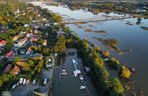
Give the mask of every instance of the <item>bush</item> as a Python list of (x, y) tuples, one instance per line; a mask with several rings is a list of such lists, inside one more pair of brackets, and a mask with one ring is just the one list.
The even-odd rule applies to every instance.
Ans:
[(130, 78), (131, 74), (130, 70), (126, 67), (124, 66), (122, 66), (121, 69), (120, 73), (121, 71), (121, 77), (126, 78), (126, 79)]

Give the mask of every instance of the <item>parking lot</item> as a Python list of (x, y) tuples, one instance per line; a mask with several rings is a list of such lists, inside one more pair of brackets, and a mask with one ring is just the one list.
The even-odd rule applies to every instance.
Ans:
[[(53, 96), (97, 96), (95, 89), (94, 90), (93, 85), (90, 80), (89, 77), (87, 77), (85, 72), (84, 72), (82, 63), (81, 58), (80, 60), (77, 56), (76, 50), (74, 49), (70, 49), (66, 50), (67, 55), (66, 55), (64, 64), (61, 65), (63, 66), (60, 66), (56, 68), (55, 68), (54, 72), (53, 83)], [(74, 75), (75, 67), (73, 66), (76, 66), (77, 69), (81, 71), (81, 73), (79, 73), (77, 77)], [(74, 64), (73, 59), (75, 60), (77, 64), (75, 65)], [(84, 78), (82, 78), (80, 80), (80, 76)]]

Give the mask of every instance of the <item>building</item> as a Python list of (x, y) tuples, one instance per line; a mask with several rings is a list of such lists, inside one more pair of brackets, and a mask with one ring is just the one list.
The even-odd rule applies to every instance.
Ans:
[(19, 52), (21, 54), (25, 54), (26, 53), (26, 49), (20, 49)]
[(0, 47), (0, 53), (3, 53), (5, 50), (5, 48), (1, 46)]
[(25, 53), (28, 54), (32, 54), (32, 52), (33, 52), (31, 48), (28, 48), (27, 52)]
[(19, 43), (13, 45), (16, 47), (19, 47), (25, 44), (28, 40), (28, 38), (26, 37), (24, 38), (17, 42)]
[(13, 37), (13, 41), (14, 41), (18, 40), (20, 36), (18, 35), (17, 35)]
[(8, 58), (12, 56), (13, 56), (14, 52), (13, 50), (12, 50), (8, 52), (5, 56)]
[(14, 66), (12, 70), (11, 71), (12, 73), (16, 75), (20, 73), (20, 67), (18, 66)]
[(5, 46), (7, 42), (4, 40), (0, 39), (0, 46)]
[(43, 44), (41, 45), (46, 46), (47, 46), (47, 40), (44, 40)]
[(5, 68), (3, 72), (6, 73), (7, 73), (11, 70), (12, 66), (12, 64), (8, 64)]

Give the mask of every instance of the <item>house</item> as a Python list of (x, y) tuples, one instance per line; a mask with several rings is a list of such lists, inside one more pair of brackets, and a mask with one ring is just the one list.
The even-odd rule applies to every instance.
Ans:
[(33, 52), (31, 48), (28, 48), (27, 52), (25, 53), (27, 54), (31, 54)]
[(20, 67), (16, 65), (16, 67), (15, 65), (11, 71), (12, 73), (16, 75), (20, 73)]
[(45, 35), (48, 36), (49, 34), (50, 33), (46, 32)]
[(13, 41), (14, 41), (18, 40), (20, 36), (18, 35), (17, 35), (13, 37)]
[(43, 44), (41, 45), (46, 46), (47, 46), (47, 40), (44, 40)]
[(90, 68), (89, 67), (85, 67), (85, 70), (87, 73), (90, 72)]
[(26, 37), (24, 38), (17, 42), (19, 43), (13, 45), (16, 47), (19, 47), (25, 44), (28, 40), (28, 38)]
[(7, 42), (4, 40), (0, 39), (0, 46), (5, 46)]
[(37, 38), (33, 37), (32, 36), (31, 41), (37, 41)]
[(0, 52), (1, 54), (4, 50), (5, 52), (5, 48), (1, 46), (0, 47)]
[(8, 64), (5, 68), (3, 72), (6, 73), (8, 73), (12, 68), (12, 64)]
[(34, 34), (38, 34), (39, 33), (38, 30), (34, 30)]
[(26, 53), (26, 49), (20, 49), (19, 52), (21, 54), (25, 54)]
[(24, 27), (26, 27), (26, 28), (31, 26), (29, 25), (31, 24), (25, 24)]
[(8, 58), (12, 56), (13, 56), (14, 52), (13, 50), (12, 50), (8, 52), (5, 56)]
[(46, 29), (46, 27), (47, 26), (43, 25), (42, 24), (41, 29)]
[(28, 33), (26, 36), (27, 38), (28, 36), (28, 38), (33, 36), (33, 34), (32, 33)]

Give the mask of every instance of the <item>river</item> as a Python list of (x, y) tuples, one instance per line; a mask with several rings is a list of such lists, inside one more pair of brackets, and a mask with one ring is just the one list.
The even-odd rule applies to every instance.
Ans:
[[(124, 55), (120, 55), (114, 50), (110, 50), (111, 55), (115, 57), (124, 64), (128, 66), (134, 67), (136, 71), (136, 73), (134, 76), (135, 81), (137, 81), (134, 84), (136, 88), (137, 92), (138, 92), (141, 90), (145, 91), (144, 92), (144, 96), (148, 96), (148, 82), (147, 84), (148, 79), (148, 75), (146, 75), (148, 72), (147, 67), (148, 69), (148, 30), (144, 30), (139, 26), (143, 26), (148, 27), (148, 19), (143, 19), (141, 20), (141, 24), (139, 25), (136, 24), (137, 20), (136, 18), (129, 18), (131, 19), (117, 20), (107, 21), (91, 22), (84, 24), (71, 24), (67, 25), (72, 31), (76, 32), (81, 39), (86, 38), (90, 41), (99, 46), (101, 46), (102, 50), (107, 50), (107, 47), (105, 46), (100, 42), (95, 39), (96, 38), (105, 38), (116, 39), (118, 42), (118, 47), (122, 49), (132, 49), (133, 51), (129, 54)], [(38, 3), (34, 3), (35, 5), (39, 5), (43, 8), (46, 8), (56, 13), (58, 13), (66, 19), (71, 18), (78, 19), (85, 19), (94, 18), (96, 17), (103, 18), (104, 13), (101, 13), (97, 15), (95, 15), (92, 13), (85, 10), (79, 9), (81, 10), (71, 10), (67, 7), (57, 6), (53, 6), (45, 5), (43, 6)], [(95, 31), (99, 30), (107, 32), (108, 33), (104, 33), (90, 32), (86, 31), (86, 29), (97, 30)], [(110, 13), (112, 14), (107, 14), (110, 16), (119, 16), (118, 14)], [(113, 76), (114, 76), (114, 72), (110, 74)], [(132, 24), (127, 24), (127, 22), (129, 22)]]

